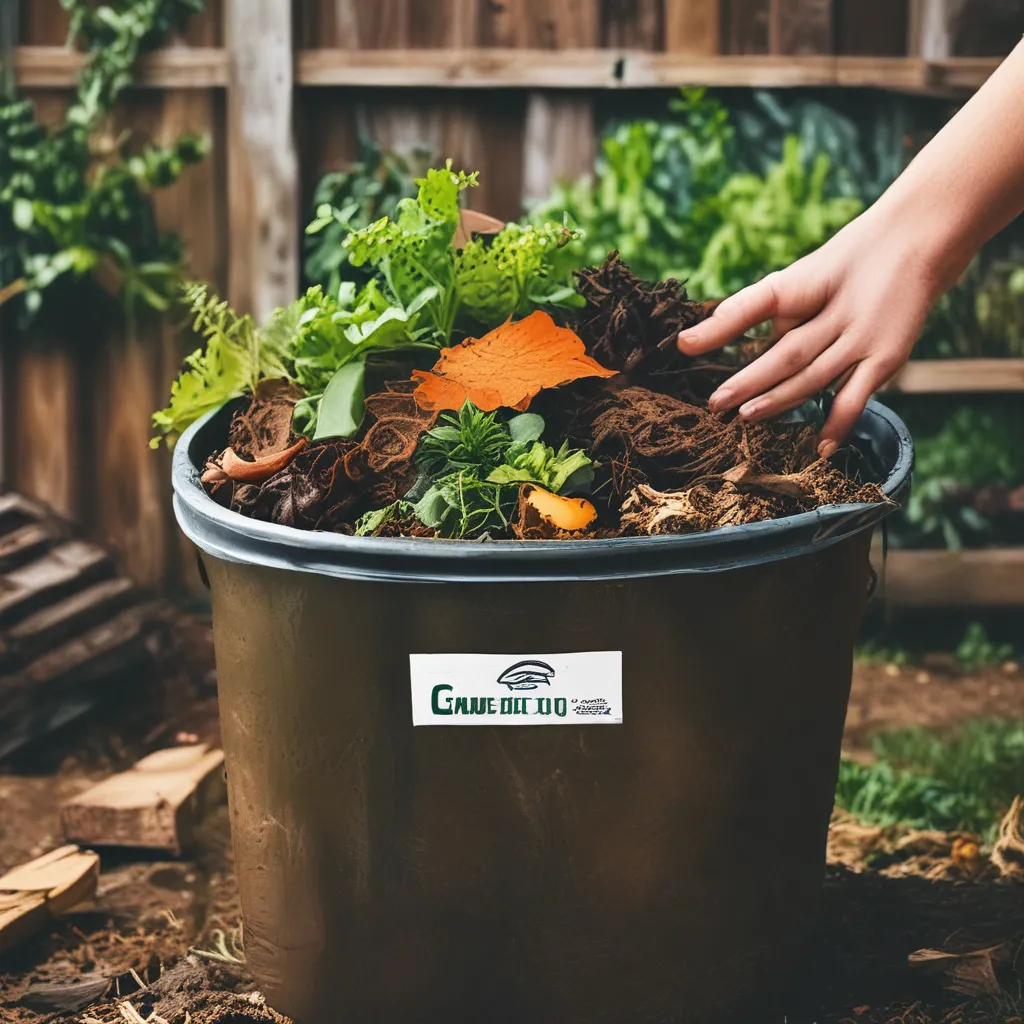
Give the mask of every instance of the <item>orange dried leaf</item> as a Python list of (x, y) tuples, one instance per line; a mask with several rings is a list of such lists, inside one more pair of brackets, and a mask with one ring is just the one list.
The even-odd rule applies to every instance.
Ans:
[(230, 448), (226, 449), (221, 460), (222, 471), (231, 479), (236, 481), (256, 484), (264, 482), (291, 462), (295, 455), (307, 445), (307, 438), (301, 438), (296, 444), (284, 450), (250, 461), (243, 460)]
[(416, 402), (426, 411), (459, 410), (467, 399), (485, 412), (505, 407), (523, 411), (540, 391), (587, 377), (610, 377), (616, 372), (605, 368), (586, 354), (582, 340), (570, 329), (557, 326), (548, 313), (537, 311), (522, 320), (505, 323), (478, 339), (470, 339), (443, 351), (431, 372), (415, 371), (412, 377), (421, 381), (415, 392)]

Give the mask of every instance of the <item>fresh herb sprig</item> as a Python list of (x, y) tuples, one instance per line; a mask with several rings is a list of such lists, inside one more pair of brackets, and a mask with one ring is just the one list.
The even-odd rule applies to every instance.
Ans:
[(585, 489), (593, 480), (592, 462), (581, 450), (571, 451), (565, 442), (557, 452), (540, 440), (545, 425), (542, 417), (533, 413), (521, 413), (506, 423), (499, 422), (496, 413), (485, 413), (467, 400), (457, 415), (445, 414), (440, 423), (422, 436), (416, 463), (429, 480), (429, 487), (413, 508), (416, 516), (423, 524), (435, 528), (443, 536), (460, 538), (507, 528), (515, 506), (520, 483), (536, 483), (554, 492)]

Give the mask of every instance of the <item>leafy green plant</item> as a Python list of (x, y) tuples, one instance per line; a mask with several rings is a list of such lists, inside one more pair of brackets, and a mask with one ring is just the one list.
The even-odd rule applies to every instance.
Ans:
[(185, 358), (186, 369), (172, 385), (170, 402), (167, 408), (153, 414), (153, 424), (159, 435), (150, 442), (152, 448), (157, 448), (162, 434), (170, 441), (196, 419), (232, 399), (254, 391), (262, 377), (288, 377), (287, 346), (291, 332), (287, 321), (292, 312), (288, 309), (279, 310), (264, 329), (257, 329), (250, 316), (240, 316), (229, 307), (228, 303), (209, 293), (205, 285), (189, 286), (185, 296), (193, 314), (193, 328), (205, 340), (205, 348), (198, 349)]
[(836, 804), (863, 820), (883, 825), (895, 824), (944, 830), (963, 829), (989, 835), (1019, 790), (1024, 771), (1024, 722), (981, 719), (968, 722), (956, 732), (945, 736), (916, 727), (878, 734), (872, 741), (876, 760), (871, 766), (843, 760), (836, 795)]
[(593, 480), (592, 462), (581, 450), (571, 451), (565, 442), (557, 452), (540, 440), (544, 427), (543, 417), (532, 413), (520, 413), (505, 424), (499, 421), (496, 413), (484, 413), (467, 400), (457, 415), (445, 414), (438, 425), (423, 434), (416, 460), (426, 480), (426, 489), (415, 505), (414, 514), (423, 524), (437, 529), (442, 535), (458, 537), (507, 527), (522, 482), (536, 483), (555, 493), (586, 488)]
[(962, 497), (963, 493), (990, 485), (1015, 485), (1024, 477), (1018, 442), (1019, 430), (1018, 418), (964, 404), (947, 415), (939, 429), (928, 432), (925, 428), (917, 432), (914, 485), (894, 534), (894, 541), (901, 546), (938, 544), (954, 549), (986, 541), (990, 529), (990, 521)]
[(724, 106), (700, 90), (685, 90), (673, 106), (681, 121), (638, 120), (619, 125), (604, 138), (594, 176), (559, 188), (530, 214), (537, 221), (550, 221), (557, 211), (567, 210), (570, 224), (583, 229), (583, 238), (567, 248), (567, 255), (582, 265), (599, 263), (609, 249), (618, 249), (635, 272), (649, 279), (672, 277), (687, 279), (690, 290), (699, 298), (721, 298), (771, 272), (782, 268), (814, 249), (863, 209), (859, 197), (835, 195), (830, 191), (831, 159), (824, 153), (808, 153), (796, 135), (786, 138), (781, 159), (761, 173), (742, 170), (734, 151), (734, 129)]
[(491, 530), (503, 530), (508, 526), (516, 501), (516, 489), (484, 481), (473, 470), (460, 470), (436, 479), (423, 496), (415, 503), (414, 510), (417, 519), (425, 525), (436, 529), (441, 536), (459, 538), (482, 535)]
[[(364, 285), (345, 279), (333, 294), (316, 285), (274, 317), (275, 336), (281, 335), (281, 374), (302, 387), (306, 395), (295, 407), (294, 428), (312, 438), (354, 435), (362, 422), (366, 367), (371, 358), (420, 349), (435, 350), (460, 337), (498, 326), (507, 317), (541, 308), (573, 307), (581, 302), (566, 273), (558, 269), (558, 250), (577, 236), (559, 225), (528, 226), (508, 225), (485, 245), (474, 240), (459, 250), (452, 245), (460, 220), (459, 194), (476, 183), (476, 174), (452, 171), (450, 160), (444, 169), (432, 169), (417, 181), (417, 196), (399, 200), (394, 213), (349, 234), (344, 243), (350, 265), (367, 271)], [(195, 353), (168, 409), (156, 415), (157, 428), (169, 434), (179, 431), (194, 417), (236, 392), (238, 376), (217, 368), (206, 374), (207, 362), (217, 364), (223, 357), (216, 351), (210, 358)], [(253, 336), (264, 337), (264, 328)]]
[(316, 186), (313, 199), (315, 218), (306, 228), (304, 273), (310, 284), (319, 284), (327, 294), (336, 295), (343, 279), (364, 283), (367, 276), (349, 265), (348, 235), (384, 217), (393, 217), (400, 199), (416, 197), (417, 189), (416, 179), (424, 175), (432, 162), (430, 152), (425, 148), (418, 148), (407, 156), (382, 148), (370, 138), (360, 117), (357, 122), (359, 157), (345, 169), (325, 175)]
[[(461, 471), (472, 471), (485, 476), (502, 462), (512, 443), (511, 429), (498, 421), (494, 413), (484, 413), (467, 400), (457, 414), (446, 413), (441, 416), (439, 424), (424, 433), (417, 454), (418, 466), (432, 476)], [(534, 414), (525, 414), (535, 420), (541, 419)]]
[(561, 220), (566, 212), (571, 223), (583, 229), (583, 235), (566, 249), (564, 258), (576, 267), (601, 264), (609, 251), (617, 248), (634, 273), (651, 280), (686, 276), (699, 264), (703, 243), (717, 221), (714, 203), (729, 177), (729, 154), (733, 133), (726, 109), (702, 90), (683, 90), (672, 109), (682, 117), (679, 121), (637, 120), (615, 125), (604, 137), (593, 175), (556, 186), (551, 195), (529, 213), (534, 224)]
[(708, 297), (728, 296), (773, 270), (784, 268), (815, 249), (862, 211), (862, 205), (857, 199), (845, 197), (826, 198), (826, 186), (832, 163), (825, 154), (819, 154), (810, 170), (806, 168), (799, 139), (792, 135), (786, 140), (783, 160), (762, 177), (754, 174), (735, 175), (725, 184), (718, 197), (721, 220), (707, 240), (700, 263), (688, 281), (696, 294)]
[(130, 134), (109, 140), (105, 135), (106, 121), (123, 89), (131, 83), (139, 57), (160, 45), (168, 33), (182, 29), (189, 16), (204, 9), (202, 0), (128, 0), (116, 5), (97, 5), (81, 0), (60, 0), (70, 15), (69, 41), (80, 40), (88, 56), (63, 122), (51, 131), (39, 122), (30, 101), (9, 96), (0, 106), (0, 305), (19, 296), (23, 322), (40, 312), (44, 292), (55, 286), (87, 283), (119, 298), (130, 316), (140, 309), (167, 310), (180, 289), (182, 257), (180, 239), (157, 228), (152, 191), (174, 184), (186, 166), (204, 158), (207, 143), (195, 135), (184, 134), (170, 146), (132, 147)]
[(774, 164), (782, 160), (786, 137), (797, 137), (810, 161), (822, 153), (829, 157), (833, 169), (829, 187), (834, 194), (856, 198), (867, 204), (873, 203), (900, 174), (913, 154), (912, 144), (915, 137), (928, 135), (936, 126), (934, 108), (914, 97), (886, 94), (876, 96), (868, 91), (849, 92), (843, 98), (843, 110), (804, 91), (776, 90), (753, 90), (747, 100), (739, 99), (730, 112), (735, 131), (735, 156), (740, 168), (766, 176)]
[(973, 621), (968, 625), (963, 638), (955, 649), (955, 656), (965, 672), (972, 673), (988, 666), (1003, 664), (1013, 656), (1013, 645), (1006, 643), (996, 643), (989, 639), (987, 632), (981, 622)]
[(594, 477), (592, 461), (582, 450), (570, 450), (566, 441), (557, 450), (537, 439), (526, 447), (522, 443), (512, 446), (506, 456), (507, 461), (490, 472), (486, 479), (490, 482), (502, 484), (516, 484), (524, 482), (538, 483), (547, 490), (558, 493), (565, 489), (579, 490), (592, 484)]
[(917, 349), (918, 357), (941, 358), (1024, 357), (1024, 269), (1021, 265), (1022, 252), (1019, 241), (1005, 254), (992, 254), (988, 248), (975, 258), (956, 286), (944, 295), (932, 310)]

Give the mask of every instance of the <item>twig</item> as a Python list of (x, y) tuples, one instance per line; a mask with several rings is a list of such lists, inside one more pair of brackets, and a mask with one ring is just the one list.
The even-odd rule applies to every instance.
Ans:
[(245, 960), (239, 932), (235, 931), (230, 932), (230, 948), (228, 944), (228, 936), (222, 929), (216, 929), (212, 931), (213, 948), (208, 950), (191, 947), (189, 952), (202, 958), (231, 965), (243, 965)]
[(120, 1012), (124, 1019), (134, 1024), (147, 1024), (146, 1020), (138, 1012), (130, 1001), (125, 1001), (119, 1005)]

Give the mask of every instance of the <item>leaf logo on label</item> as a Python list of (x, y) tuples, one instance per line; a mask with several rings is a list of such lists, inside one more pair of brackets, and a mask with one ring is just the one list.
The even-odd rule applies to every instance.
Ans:
[(545, 662), (533, 660), (523, 660), (507, 668), (498, 678), (498, 684), (505, 685), (511, 690), (530, 690), (535, 689), (540, 685), (550, 685), (551, 681), (555, 674), (555, 670)]

